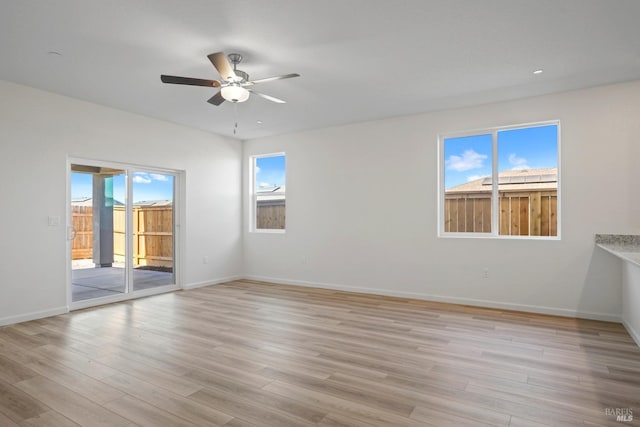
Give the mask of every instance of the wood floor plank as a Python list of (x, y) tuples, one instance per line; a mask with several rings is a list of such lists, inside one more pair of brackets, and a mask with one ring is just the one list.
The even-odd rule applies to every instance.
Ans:
[(257, 371), (261, 373), (273, 366), (283, 367), (289, 372), (306, 376), (312, 376), (321, 379), (326, 379), (334, 370), (325, 367), (317, 366), (316, 362), (318, 354), (311, 355), (305, 354), (294, 354), (291, 352), (282, 352), (274, 347), (269, 347), (256, 350), (239, 349), (231, 346), (222, 346), (217, 348), (211, 353), (212, 357), (220, 353), (254, 361), (261, 361), (264, 367)]
[(197, 425), (223, 425), (233, 419), (233, 416), (227, 414), (212, 407), (206, 406), (162, 388), (138, 379), (132, 376), (122, 373), (103, 379), (104, 382), (117, 389), (151, 405), (162, 409), (174, 415), (185, 419)]
[(0, 413), (0, 426), (11, 427), (17, 427), (20, 425), (19, 424), (1, 412)]
[(306, 388), (277, 381), (274, 382), (263, 388), (266, 390), (302, 402), (311, 402), (321, 408), (326, 408), (331, 412), (338, 413), (361, 420), (378, 427), (393, 425), (399, 427), (413, 427), (422, 426), (425, 424), (408, 418), (357, 402), (352, 401), (326, 393), (307, 389)]
[(538, 422), (533, 421), (524, 419), (516, 416), (512, 416), (510, 422), (509, 426), (512, 427), (549, 427), (552, 425), (550, 424), (545, 424)]
[(224, 427), (261, 427), (260, 425), (254, 424), (244, 420), (237, 418), (233, 418), (232, 420), (225, 424), (224, 423)]
[[(48, 411), (36, 417), (25, 420), (20, 423), (20, 426), (25, 427), (78, 427), (81, 425), (76, 423), (65, 417), (59, 413), (54, 411)], [(4, 426), (4, 424), (0, 424), (0, 425)]]
[(30, 378), (37, 376), (38, 374), (30, 368), (7, 357), (0, 355), (0, 380), (5, 382), (11, 384)]
[(334, 413), (328, 413), (317, 425), (320, 427), (372, 427), (373, 425), (357, 419), (340, 414)]
[(123, 357), (110, 355), (96, 360), (114, 369), (148, 382), (174, 392), (183, 396), (187, 396), (201, 389), (202, 386), (182, 376), (174, 375), (161, 370), (150, 367), (143, 363), (128, 359)]
[[(401, 427), (465, 425), (556, 426), (605, 426), (622, 425), (604, 411), (608, 408), (627, 408), (640, 413), (640, 349), (620, 324), (339, 291), (239, 280), (222, 284), (91, 308), (45, 319), (0, 328), (0, 426), (131, 425), (206, 425), (236, 427), (320, 426), (325, 427)], [(640, 425), (640, 417), (636, 417), (631, 425)]]
[(46, 378), (40, 376), (17, 383), (15, 386), (35, 399), (45, 404), (66, 417), (81, 425), (90, 426), (110, 426), (115, 427), (131, 425), (131, 421), (126, 419), (78, 394)]
[(20, 422), (27, 419), (35, 417), (50, 410), (51, 409), (40, 401), (17, 388), (13, 385), (0, 381), (0, 412), (6, 417), (16, 422)]
[(107, 366), (88, 356), (69, 347), (59, 347), (55, 345), (47, 345), (35, 349), (37, 353), (57, 362), (72, 369), (76, 370), (86, 375), (99, 380), (103, 378), (117, 373), (118, 371)]
[(104, 404), (122, 396), (124, 394), (100, 381), (96, 380), (73, 369), (67, 367), (54, 361), (44, 359), (37, 362), (31, 363), (27, 366), (35, 372), (77, 393), (98, 404)]
[(210, 373), (205, 381), (207, 390), (214, 390), (230, 396), (260, 404), (262, 406), (276, 409), (281, 412), (315, 424), (327, 415), (327, 411), (322, 410), (309, 403), (301, 404), (298, 401), (289, 399), (276, 394), (267, 392), (261, 388), (258, 388), (235, 381), (234, 378)]
[(171, 414), (157, 407), (148, 404), (131, 396), (126, 395), (106, 404), (105, 407), (116, 413), (120, 414), (140, 426), (151, 427), (193, 427), (194, 424)]
[(459, 415), (454, 410), (446, 411), (432, 408), (417, 406), (411, 416), (414, 419), (425, 422), (434, 423), (439, 426), (464, 426), (468, 427), (475, 426), (483, 427), (494, 426), (509, 426), (510, 417), (507, 417), (506, 422), (492, 423), (486, 422), (470, 417), (469, 418)]
[[(321, 380), (311, 377), (307, 377), (291, 375), (280, 375), (280, 381), (305, 388), (305, 389), (333, 396), (344, 399), (348, 401), (356, 402), (384, 409), (402, 416), (407, 416), (412, 412), (414, 408), (412, 404), (406, 402), (406, 400), (396, 396), (397, 389), (378, 382), (359, 380), (355, 377), (350, 377), (344, 374), (336, 373), (325, 380)], [(350, 378), (352, 381), (345, 381), (344, 378)]]
[(478, 405), (504, 413), (508, 413), (512, 415), (518, 415), (523, 418), (538, 422), (549, 423), (553, 425), (572, 426), (578, 427), (583, 425), (584, 419), (589, 419), (591, 414), (587, 414), (583, 415), (572, 409), (561, 406), (561, 402), (549, 401), (545, 401), (520, 394), (514, 394), (489, 388), (481, 387), (470, 385), (462, 396), (466, 400), (471, 401)]
[(315, 425), (315, 423), (309, 422), (263, 405), (237, 396), (223, 391), (211, 388), (205, 388), (189, 396), (191, 399), (204, 405), (214, 407), (237, 418), (259, 425), (264, 425), (286, 427), (309, 427)]

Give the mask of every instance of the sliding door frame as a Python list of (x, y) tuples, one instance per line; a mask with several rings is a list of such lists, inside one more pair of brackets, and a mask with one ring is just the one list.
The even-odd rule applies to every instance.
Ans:
[[(185, 171), (152, 166), (74, 157), (67, 157), (66, 190), (66, 273), (67, 305), (70, 311), (158, 294), (182, 289), (183, 251), (184, 246), (182, 228), (185, 208), (184, 203)], [(102, 297), (74, 302), (72, 300), (72, 240), (73, 232), (72, 228), (71, 191), (71, 176), (73, 164), (122, 169), (126, 172), (126, 176), (125, 253), (125, 262), (126, 280), (125, 293), (111, 296)], [(133, 241), (131, 232), (133, 224), (133, 205), (132, 201), (133, 191), (133, 184), (132, 175), (135, 172), (160, 173), (174, 176), (173, 191), (173, 275), (175, 283), (136, 291), (134, 287), (133, 274)]]

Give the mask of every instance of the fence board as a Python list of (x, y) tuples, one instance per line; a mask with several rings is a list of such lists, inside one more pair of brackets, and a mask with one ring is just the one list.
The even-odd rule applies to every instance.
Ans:
[(449, 218), (450, 224), (450, 230), (454, 232), (458, 232), (461, 231), (458, 226), (458, 215), (459, 203), (459, 199), (457, 200), (453, 200), (451, 201)]
[(471, 199), (474, 207), (474, 211), (473, 218), (474, 219), (472, 228), (468, 228), (463, 231), (474, 232), (482, 232), (484, 228), (484, 210), (485, 206), (483, 202), (484, 199)]
[(528, 197), (518, 197), (519, 215), (519, 235), (529, 235), (529, 226), (530, 216), (529, 218), (530, 201)]
[(465, 221), (464, 230), (474, 230), (475, 223), (476, 200), (472, 199), (464, 199), (465, 208), (464, 213), (465, 211)]
[(483, 225), (481, 231), (484, 232), (491, 232), (492, 215), (492, 211), (491, 198), (481, 199), (482, 209), (482, 217)]
[(550, 198), (550, 226), (549, 228), (551, 237), (552, 236), (557, 236), (557, 196)]
[(531, 235), (541, 235), (541, 192), (536, 192), (531, 194), (530, 199), (530, 231)]
[(510, 201), (508, 197), (506, 197), (502, 194), (499, 200), (499, 207), (500, 211), (499, 216), (499, 235), (509, 235), (510, 229)]
[(520, 222), (519, 213), (520, 215), (519, 202), (519, 197), (509, 197), (509, 210), (510, 214), (509, 235), (519, 235), (520, 233), (519, 228)]

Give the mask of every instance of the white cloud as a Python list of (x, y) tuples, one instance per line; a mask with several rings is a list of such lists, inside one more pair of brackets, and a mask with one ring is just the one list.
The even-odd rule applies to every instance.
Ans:
[(266, 188), (273, 187), (273, 185), (269, 183), (265, 182), (260, 182), (258, 185), (259, 188)]
[(475, 181), (476, 180), (485, 178), (489, 176), (490, 175), (469, 175), (471, 176), (467, 176), (467, 182)]
[(529, 165), (527, 163), (527, 159), (525, 158), (517, 157), (515, 153), (511, 153), (508, 158), (509, 163), (512, 165), (512, 170), (520, 170), (531, 169)]
[(136, 183), (144, 184), (148, 184), (152, 182), (152, 180), (150, 177), (145, 174), (135, 174), (133, 178), (133, 182)]
[(165, 182), (168, 181), (168, 177), (165, 175), (160, 174), (156, 174), (152, 173), (153, 174), (149, 174), (150, 178), (156, 181), (161, 181)]
[(257, 175), (260, 171), (260, 167), (256, 165), (255, 168), (255, 172)]
[(475, 152), (472, 148), (463, 152), (462, 156), (451, 155), (445, 162), (447, 168), (456, 171), (461, 172), (469, 170), (482, 168), (484, 161), (489, 156)]

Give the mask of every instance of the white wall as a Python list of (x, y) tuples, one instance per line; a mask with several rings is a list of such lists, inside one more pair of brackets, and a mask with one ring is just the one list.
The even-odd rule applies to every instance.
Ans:
[[(0, 325), (65, 311), (67, 303), (65, 219), (67, 198), (67, 156), (160, 167), (186, 171), (186, 214), (182, 226), (184, 241), (182, 285), (195, 286), (242, 275), (241, 203), (240, 194), (241, 170), (241, 142), (165, 122), (96, 105), (14, 84), (0, 81), (0, 225)], [(64, 222), (58, 227), (48, 227), (47, 216), (59, 216)], [(202, 264), (204, 255), (210, 258), (209, 264)]]
[(627, 330), (640, 347), (640, 267), (629, 262), (617, 260), (622, 264), (622, 298), (623, 302), (622, 315), (623, 322)]
[[(604, 319), (619, 320), (621, 312), (621, 274), (618, 261), (594, 247), (594, 233), (634, 234), (640, 231), (638, 192), (640, 145), (640, 81), (470, 108), (417, 115), (246, 141), (244, 145), (244, 190), (249, 189), (249, 156), (282, 151), (287, 153), (287, 230), (285, 234), (249, 233), (247, 214), (244, 220), (244, 250), (245, 274), (255, 279), (422, 298)], [(465, 239), (437, 239), (437, 133), (561, 119), (562, 240), (556, 241)], [(489, 279), (482, 279), (482, 268), (489, 267)], [(243, 202), (247, 213), (248, 199), (245, 195)]]

